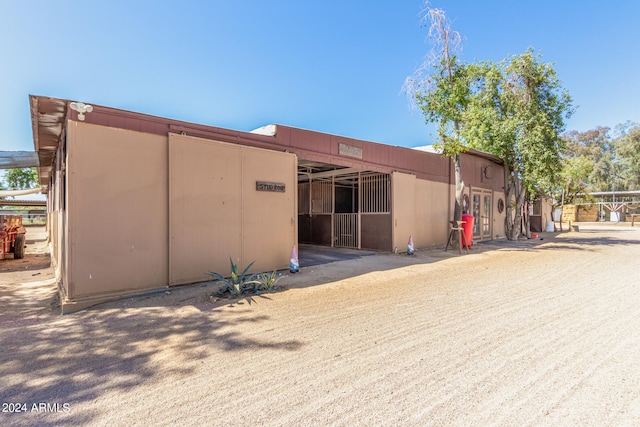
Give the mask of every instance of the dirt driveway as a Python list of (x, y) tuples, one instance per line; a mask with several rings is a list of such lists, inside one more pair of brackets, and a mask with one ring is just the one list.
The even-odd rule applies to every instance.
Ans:
[[(582, 225), (579, 232), (546, 235), (543, 241), (481, 245), (468, 256), (439, 250), (418, 251), (416, 256), (376, 255), (302, 269), (300, 274), (282, 279), (288, 290), (231, 304), (208, 298), (214, 287), (203, 285), (174, 289), (171, 293), (108, 303), (71, 315), (60, 316), (52, 309), (53, 293), (49, 270), (6, 271), (0, 275), (0, 425), (286, 425), (402, 425), (413, 426), (438, 425), (640, 425), (640, 227)], [(7, 279), (21, 273), (18, 283)]]

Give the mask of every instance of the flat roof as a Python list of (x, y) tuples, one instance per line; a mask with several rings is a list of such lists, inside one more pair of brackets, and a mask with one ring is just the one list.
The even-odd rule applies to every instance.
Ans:
[[(246, 132), (186, 122), (92, 104), (93, 110), (85, 115), (82, 121), (92, 124), (162, 135), (174, 133), (273, 150), (291, 152), (304, 161), (383, 173), (400, 172), (414, 174), (419, 178), (442, 182), (452, 182), (452, 161), (439, 154), (420, 151), (404, 147), (395, 146), (276, 124), (268, 125), (250, 132)], [(30, 95), (31, 113), (34, 143), (39, 161), (39, 180), (44, 192), (49, 190), (45, 187), (49, 184), (58, 146), (63, 139), (67, 119), (78, 120), (78, 113), (70, 108), (71, 100)], [(499, 157), (470, 148), (466, 154), (483, 158), (497, 164), (504, 164)]]

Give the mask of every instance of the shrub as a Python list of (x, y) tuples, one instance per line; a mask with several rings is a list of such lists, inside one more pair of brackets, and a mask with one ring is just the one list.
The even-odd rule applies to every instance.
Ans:
[(264, 273), (256, 275), (255, 280), (258, 284), (259, 291), (265, 291), (270, 293), (275, 292), (277, 287), (277, 283), (284, 275), (280, 274), (275, 270), (270, 273)]
[(225, 277), (218, 273), (212, 272), (207, 273), (210, 277), (214, 278), (217, 283), (221, 282), (224, 284), (217, 293), (224, 294), (228, 292), (231, 297), (238, 297), (247, 292), (254, 291), (255, 287), (254, 285), (259, 285), (258, 281), (254, 280), (255, 275), (247, 276), (247, 273), (255, 261), (251, 262), (240, 274), (238, 264), (234, 263), (230, 257), (230, 277)]

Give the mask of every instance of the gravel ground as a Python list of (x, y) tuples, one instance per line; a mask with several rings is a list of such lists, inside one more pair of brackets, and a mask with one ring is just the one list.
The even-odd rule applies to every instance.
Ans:
[(181, 425), (354, 426), (525, 425), (640, 426), (640, 228), (580, 223), (580, 232), (542, 233), (543, 240), (479, 244), (469, 256), (440, 250), (418, 251), (415, 256), (383, 254), (306, 268), (280, 281), (288, 290), (233, 302), (208, 298), (215, 286), (201, 285), (179, 288), (163, 294), (103, 304), (72, 315), (56, 315), (50, 270), (1, 272), (0, 285), (0, 400), (3, 404), (0, 425)]

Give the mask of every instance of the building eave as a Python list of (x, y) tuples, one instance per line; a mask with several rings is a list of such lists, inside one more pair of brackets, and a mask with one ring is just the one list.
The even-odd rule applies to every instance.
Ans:
[(36, 152), (38, 157), (38, 169), (39, 183), (45, 192), (47, 191), (56, 157), (56, 154), (63, 137), (64, 129), (68, 108), (68, 100), (63, 99), (30, 95), (30, 108), (34, 146)]

